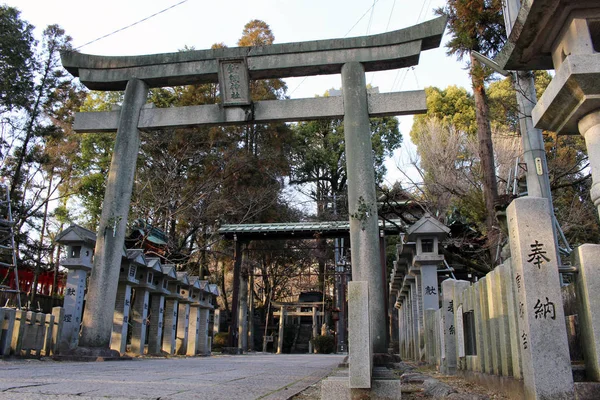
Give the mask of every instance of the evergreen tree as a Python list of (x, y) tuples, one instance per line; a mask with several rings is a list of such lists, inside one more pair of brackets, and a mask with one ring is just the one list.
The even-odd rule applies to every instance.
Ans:
[(445, 8), (438, 9), (435, 13), (447, 16), (449, 21), (449, 30), (453, 36), (447, 45), (449, 55), (455, 55), (460, 59), (468, 55), (473, 93), (476, 111), (477, 133), (486, 211), (487, 234), (491, 263), (495, 263), (495, 257), (499, 231), (495, 212), (495, 208), (498, 198), (498, 192), (488, 107), (485, 86), (486, 79), (490, 74), (489, 69), (478, 62), (472, 52), (475, 51), (492, 58), (499, 50), (506, 39), (502, 14), (502, 0), (449, 0)]

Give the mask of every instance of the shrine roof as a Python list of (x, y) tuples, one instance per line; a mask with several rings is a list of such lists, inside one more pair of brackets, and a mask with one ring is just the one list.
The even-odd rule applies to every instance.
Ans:
[[(220, 227), (217, 232), (227, 238), (231, 239), (235, 236), (241, 240), (267, 240), (290, 239), (334, 238), (349, 236), (350, 222), (346, 220), (344, 221), (300, 222), (290, 223), (242, 224), (227, 224)], [(406, 228), (401, 220), (393, 220), (386, 222), (379, 220), (379, 227), (384, 231), (386, 235), (397, 234)]]

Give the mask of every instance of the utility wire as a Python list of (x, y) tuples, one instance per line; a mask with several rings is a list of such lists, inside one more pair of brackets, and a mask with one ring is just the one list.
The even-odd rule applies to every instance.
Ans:
[[(369, 12), (369, 11), (373, 12), (372, 11), (375, 5), (379, 0), (374, 0), (373, 4), (357, 21), (343, 37), (344, 38), (348, 36), (348, 35)], [(290, 97), (308, 78), (308, 76), (307, 76), (289, 93)]]
[(379, 0), (375, 0), (373, 4), (359, 19), (350, 29), (344, 36), (344, 39), (358, 24), (372, 9)]
[(162, 10), (131, 24), (107, 34), (97, 38), (78, 47), (74, 50), (78, 50), (83, 47), (96, 42), (110, 36), (134, 26), (140, 23), (148, 20), (173, 8), (174, 8), (188, 1), (189, 0), (182, 0), (182, 1)]

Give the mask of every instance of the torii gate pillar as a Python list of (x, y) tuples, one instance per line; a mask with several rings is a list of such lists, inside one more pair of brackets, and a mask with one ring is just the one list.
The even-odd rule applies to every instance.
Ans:
[(360, 62), (351, 62), (343, 65), (341, 72), (344, 104), (344, 128), (348, 181), (348, 204), (350, 212), (350, 237), (352, 253), (352, 281), (368, 281), (369, 303), (370, 334), (373, 353), (383, 353), (387, 351), (384, 288), (382, 277), (379, 250), (378, 217), (376, 202), (375, 175), (373, 163), (370, 125), (368, 109), (365, 69)]

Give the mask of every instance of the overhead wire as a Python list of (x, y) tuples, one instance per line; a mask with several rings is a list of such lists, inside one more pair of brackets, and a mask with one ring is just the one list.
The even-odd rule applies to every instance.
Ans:
[(155, 13), (149, 16), (144, 18), (124, 27), (104, 35), (95, 39), (75, 48), (76, 51), (88, 45), (96, 42), (108, 37), (132, 27), (150, 19), (169, 10), (178, 6), (188, 1), (189, 0), (182, 0), (182, 1)]
[[(372, 11), (375, 5), (379, 0), (374, 0), (373, 4), (367, 10), (357, 21), (348, 31), (342, 38), (346, 38), (350, 33), (370, 11)], [(308, 76), (307, 76), (289, 93), (290, 97), (308, 78)]]

